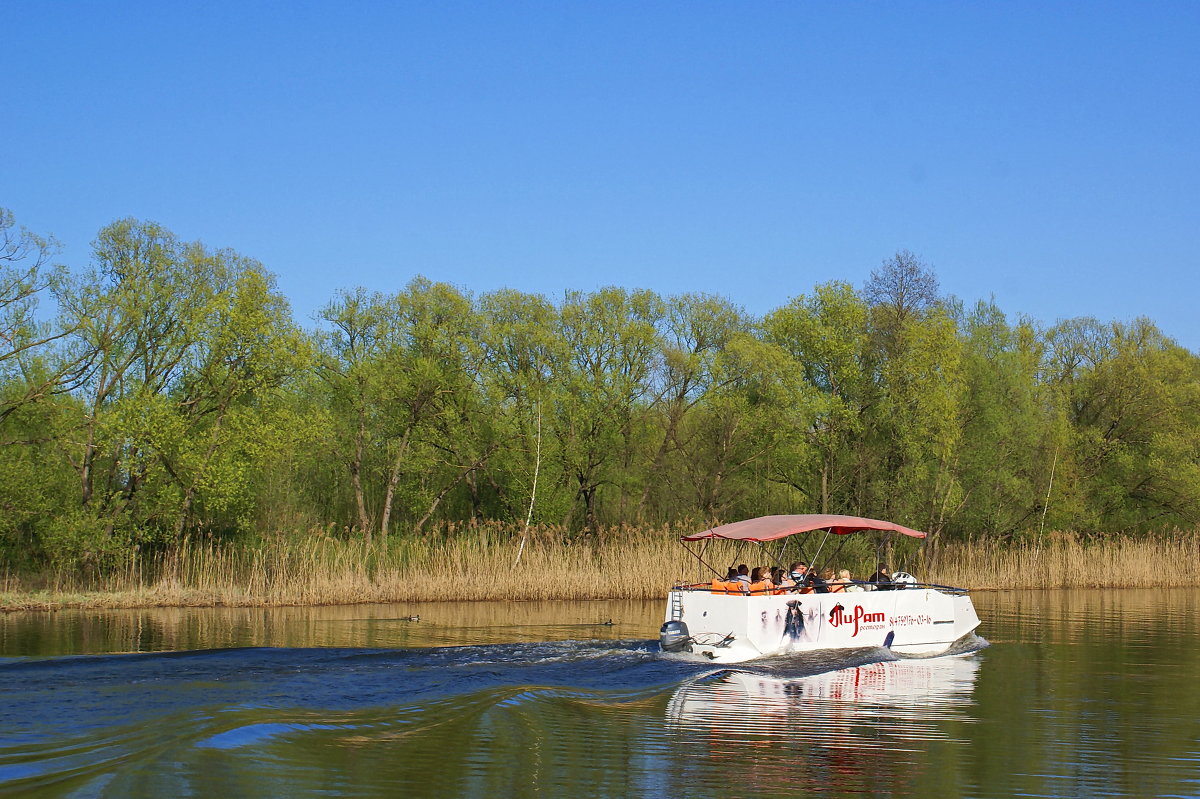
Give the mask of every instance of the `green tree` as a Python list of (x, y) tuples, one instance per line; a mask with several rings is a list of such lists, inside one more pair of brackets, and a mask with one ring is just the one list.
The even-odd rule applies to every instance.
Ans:
[(766, 316), (763, 325), (766, 338), (782, 347), (793, 360), (805, 383), (815, 389), (812, 422), (800, 432), (807, 446), (793, 448), (789, 457), (784, 453), (774, 461), (771, 478), (802, 493), (812, 509), (824, 513), (855, 510), (860, 499), (855, 490), (862, 482), (860, 470), (866, 412), (877, 399), (877, 386), (873, 380), (876, 358), (871, 350), (868, 306), (847, 283), (834, 282), (817, 286), (812, 296), (801, 296)]
[(329, 390), (329, 403), (335, 428), (332, 442), (339, 460), (345, 464), (350, 475), (357, 529), (370, 541), (374, 525), (368, 505), (365, 483), (369, 453), (374, 447), (374, 438), (382, 403), (380, 398), (377, 371), (385, 350), (389, 310), (387, 301), (382, 295), (359, 288), (351, 292), (344, 292), (321, 311), (318, 317), (331, 327), (319, 335), (321, 354), (318, 371)]
[[(449, 285), (416, 278), (400, 293), (389, 297), (360, 290), (344, 294), (322, 312), (322, 318), (333, 327), (323, 338), (322, 376), (329, 387), (341, 435), (339, 449), (351, 475), (358, 526), (368, 541), (376, 534), (386, 537), (391, 529), (398, 500), (404, 493), (405, 512), (420, 524), (427, 520), (445, 495), (444, 474), (433, 474), (438, 466), (451, 468), (453, 485), (482, 467), (486, 456), (477, 453), (466, 465), (456, 462), (472, 437), (461, 435), (463, 423), (475, 423), (482, 412), (471, 404), (478, 389), (479, 333), (469, 299)], [(419, 517), (418, 503), (428, 510)]]
[[(75, 365), (69, 360), (44, 358), (46, 348), (70, 331), (39, 323), (35, 315), (40, 297), (60, 290), (66, 271), (50, 262), (60, 246), (53, 238), (40, 236), (16, 224), (12, 212), (0, 207), (0, 424), (18, 408), (58, 390)], [(0, 446), (6, 437), (0, 433)]]
[(1200, 408), (1200, 359), (1167, 338), (1149, 320), (1139, 319), (1130, 324), (1113, 323), (1104, 327), (1093, 320), (1069, 320), (1052, 331), (1051, 368), (1067, 399), (1073, 434), (1072, 470), (1063, 477), (1069, 484), (1059, 491), (1080, 496), (1087, 514), (1077, 520), (1094, 529), (1137, 531), (1168, 527), (1190, 527), (1200, 521)]
[[(554, 496), (547, 501), (547, 487), (555, 483), (555, 477), (545, 475), (539, 479), (541, 486), (535, 490), (534, 473), (543, 474), (551, 459), (539, 457), (544, 437), (548, 445), (551, 436), (543, 434), (543, 418), (548, 424), (552, 415), (552, 364), (565, 361), (564, 342), (558, 335), (558, 310), (543, 296), (505, 289), (481, 296), (479, 304), (484, 352), (483, 381), (486, 406), (490, 412), (494, 436), (508, 443), (499, 449), (490, 469), (483, 472), (505, 517), (512, 519), (524, 518), (529, 509), (530, 498), (540, 493), (541, 502), (534, 509), (535, 519), (540, 508), (554, 505)], [(478, 490), (471, 485), (473, 503), (478, 505)]]
[(482, 469), (496, 449), (488, 418), (481, 401), (482, 334), (470, 298), (448, 284), (417, 278), (396, 299), (396, 309), (388, 334), (381, 377), (388, 411), (384, 432), (385, 447), (391, 456), (380, 525), (381, 535), (387, 535), (394, 501), (403, 476), (414, 480), (413, 506), (414, 530), (419, 530), (432, 516), (450, 491)]
[(153, 475), (155, 459), (143, 457), (146, 433), (166, 417), (165, 393), (182, 377), (185, 362), (220, 279), (202, 246), (181, 244), (170, 232), (155, 223), (126, 219), (102, 228), (93, 246), (95, 266), (64, 293), (63, 304), (78, 325), (74, 343), (91, 368), (79, 391), (87, 409), (80, 421), (79, 443), (65, 450), (79, 474), (81, 506), (117, 517)]
[[(714, 522), (775, 512), (795, 512), (800, 505), (791, 495), (773, 503), (764, 490), (767, 478), (784, 470), (776, 465), (780, 460), (791, 464), (803, 458), (803, 433), (810, 428), (818, 402), (790, 354), (777, 344), (763, 341), (745, 332), (732, 336), (713, 364), (713, 384), (704, 401), (687, 417), (675, 468), (691, 482), (694, 509), (706, 520)], [(794, 482), (785, 482), (788, 487), (795, 488)]]
[[(244, 528), (253, 510), (252, 483), (263, 459), (285, 448), (297, 433), (288, 416), (278, 417), (267, 396), (285, 384), (310, 361), (308, 340), (292, 322), (289, 304), (276, 289), (275, 280), (259, 263), (229, 251), (214, 252), (214, 272), (223, 278), (196, 330), (197, 339), (184, 364), (183, 375), (169, 394), (175, 425), (152, 431), (152, 441), (165, 469), (182, 495), (174, 529), (177, 538), (182, 536), (198, 500), (206, 507), (208, 519), (218, 512), (233, 513)], [(174, 430), (175, 436), (162, 435), (162, 430)]]
[[(652, 430), (659, 439), (642, 480), (643, 486), (636, 511), (637, 519), (645, 519), (652, 491), (671, 493), (671, 475), (667, 468), (669, 456), (681, 448), (680, 436), (687, 416), (713, 392), (736, 378), (728, 373), (718, 376), (717, 361), (734, 336), (745, 331), (748, 326), (741, 311), (724, 299), (707, 295), (685, 294), (669, 298), (665, 305), (665, 316), (661, 325), (661, 356), (655, 364), (656, 370), (649, 376), (653, 393), (648, 404), (660, 409), (661, 424)], [(659, 506), (665, 505), (667, 498), (660, 495)]]
[(954, 459), (961, 432), (961, 405), (964, 386), (961, 367), (962, 349), (956, 326), (947, 306), (937, 297), (937, 281), (931, 268), (907, 251), (900, 251), (871, 276), (863, 291), (869, 305), (878, 397), (868, 410), (866, 446), (861, 450), (871, 474), (859, 504), (881, 517), (905, 520), (926, 530), (936, 539), (960, 490), (955, 479)]
[(554, 387), (554, 434), (557, 439), (557, 452), (563, 477), (570, 482), (574, 494), (570, 514), (588, 530), (597, 529), (597, 492), (603, 484), (619, 485), (621, 481), (612, 466), (627, 463), (638, 418), (653, 407), (648, 387), (653, 361), (659, 349), (657, 326), (665, 312), (662, 300), (651, 291), (632, 291), (609, 287), (593, 293), (569, 292), (559, 312), (559, 332), (564, 344), (564, 354), (552, 364)]
[(244, 411), (258, 393), (277, 386), (298, 367), (302, 341), (271, 278), (258, 263), (227, 250), (213, 251), (198, 242), (184, 243), (158, 224), (126, 219), (101, 229), (94, 246), (94, 267), (62, 294), (61, 304), (73, 321), (72, 350), (89, 368), (78, 390), (78, 416), (70, 422), (75, 434), (60, 439), (61, 451), (77, 472), (80, 510), (75, 521), (64, 522), (63, 532), (86, 531), (87, 547), (120, 547), (136, 539), (149, 540), (202, 523), (192, 512), (202, 503), (215, 507), (240, 490), (242, 505), (252, 504), (245, 481), (235, 478), (245, 467), (243, 455), (235, 468), (233, 442), (260, 437), (260, 428), (247, 429), (250, 418)]
[(1010, 325), (1002, 311), (993, 303), (980, 301), (962, 321), (964, 391), (962, 419), (963, 431), (956, 461), (957, 478), (962, 490), (952, 511), (954, 530), (1005, 536), (1033, 529), (1040, 521), (1052, 473), (1057, 467), (1057, 454), (1066, 442), (1057, 409), (1056, 394), (1042, 380), (1045, 340), (1029, 320)]

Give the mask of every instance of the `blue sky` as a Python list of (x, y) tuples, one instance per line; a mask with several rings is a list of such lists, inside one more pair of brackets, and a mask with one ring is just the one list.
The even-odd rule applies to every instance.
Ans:
[(861, 285), (890, 254), (908, 248), (934, 267), (944, 290), (969, 302), (994, 296), (1002, 309), (1044, 321), (1088, 315), (1107, 320), (1148, 316), (1185, 347), (1200, 350), (1200, 57), (1200, 3), (828, 3), (418, 2), (80, 3), (7, 0), (0, 7), (5, 116), (0, 125), (0, 201), (24, 226), (62, 239), (64, 263), (83, 267), (98, 228), (127, 215), (160, 222), (180, 236), (256, 257), (272, 270), (304, 323), (342, 287), (396, 290), (418, 273), (478, 293), (506, 286), (559, 298), (564, 290), (614, 285), (720, 294), (759, 315), (830, 279)]

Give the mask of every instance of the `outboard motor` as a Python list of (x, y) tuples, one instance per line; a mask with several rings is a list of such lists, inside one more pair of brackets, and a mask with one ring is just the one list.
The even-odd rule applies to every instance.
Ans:
[(691, 639), (687, 626), (683, 621), (674, 620), (665, 622), (660, 629), (660, 647), (665, 652), (691, 652)]

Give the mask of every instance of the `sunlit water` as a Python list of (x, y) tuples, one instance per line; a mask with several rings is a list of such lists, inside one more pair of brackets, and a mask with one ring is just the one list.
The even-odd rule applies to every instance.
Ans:
[(1200, 796), (1200, 591), (978, 593), (974, 598), (984, 626), (959, 655), (901, 660), (882, 649), (764, 660), (730, 669), (657, 650), (660, 603), (492, 603), (318, 608), (68, 612), (0, 616), (0, 793), (36, 796), (648, 796)]

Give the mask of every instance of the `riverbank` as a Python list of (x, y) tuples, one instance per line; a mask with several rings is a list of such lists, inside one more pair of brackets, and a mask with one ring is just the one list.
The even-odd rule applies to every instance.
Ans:
[[(656, 599), (674, 582), (706, 580), (712, 578), (678, 542), (678, 532), (668, 529), (607, 531), (598, 537), (571, 540), (554, 531), (538, 531), (520, 548), (520, 535), (500, 527), (417, 538), (396, 538), (384, 544), (339, 539), (319, 533), (262, 542), (252, 547), (224, 547), (209, 543), (189, 545), (170, 555), (131, 563), (123, 570), (90, 578), (63, 571), (34, 575), (0, 574), (0, 611), (110, 608), (235, 606), (239, 607), (445, 601)], [(978, 589), (1196, 586), (1200, 581), (1194, 565), (1200, 557), (1200, 531), (1148, 537), (1106, 536), (1055, 533), (1030, 541), (986, 540), (943, 544), (934, 555), (919, 547), (899, 547), (891, 553), (892, 568), (913, 570), (923, 581)], [(876, 554), (865, 538), (848, 542), (832, 563), (862, 579), (872, 570)], [(766, 563), (764, 552), (725, 544), (710, 547), (704, 559), (720, 569), (732, 562)]]

